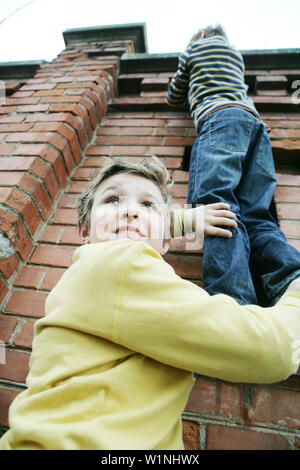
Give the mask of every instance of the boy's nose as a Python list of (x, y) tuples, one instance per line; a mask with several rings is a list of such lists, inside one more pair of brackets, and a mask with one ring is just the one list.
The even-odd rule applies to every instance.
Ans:
[(121, 212), (121, 214), (119, 214), (123, 217), (129, 218), (138, 218), (139, 216), (139, 210), (137, 205), (135, 204), (124, 204), (123, 207), (120, 208)]

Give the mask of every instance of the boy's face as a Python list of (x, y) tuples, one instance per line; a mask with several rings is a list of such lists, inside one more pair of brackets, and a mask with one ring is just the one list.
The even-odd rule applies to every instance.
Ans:
[(150, 244), (159, 254), (163, 254), (167, 251), (168, 243), (164, 243), (165, 219), (165, 204), (159, 189), (152, 181), (139, 175), (123, 173), (119, 173), (108, 178), (101, 183), (94, 196), (94, 201), (90, 216), (90, 230), (89, 234), (81, 232), (87, 242), (93, 243), (126, 238), (138, 241), (142, 240)]

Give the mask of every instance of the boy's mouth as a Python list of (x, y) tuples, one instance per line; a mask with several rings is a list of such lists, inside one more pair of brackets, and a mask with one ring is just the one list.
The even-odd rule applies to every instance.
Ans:
[(117, 234), (121, 232), (131, 232), (139, 234), (141, 237), (142, 235), (140, 231), (137, 227), (129, 226), (130, 225), (125, 225), (117, 228), (115, 233)]

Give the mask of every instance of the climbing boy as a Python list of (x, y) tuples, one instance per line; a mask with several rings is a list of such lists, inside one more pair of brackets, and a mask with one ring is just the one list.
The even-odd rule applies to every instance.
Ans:
[[(247, 95), (247, 86), (244, 80), (244, 62), (241, 54), (230, 45), (221, 25), (215, 27), (210, 26), (200, 31), (193, 37), (184, 53), (180, 56), (178, 70), (171, 80), (166, 101), (171, 105), (179, 105), (187, 102), (198, 134), (193, 146), (190, 162), (188, 198), (188, 203), (195, 208), (199, 204), (210, 204), (222, 201), (230, 205), (230, 210), (236, 214), (238, 226), (230, 238), (205, 237), (202, 271), (205, 290), (211, 294), (224, 293), (234, 298), (241, 304), (254, 304), (259, 302), (266, 306), (273, 305), (292, 281), (300, 277), (300, 253), (289, 244), (270, 212), (270, 208), (276, 184), (272, 151), (267, 129), (253, 103)], [(258, 301), (257, 292), (261, 294)]]
[[(161, 256), (167, 251), (172, 220), (167, 170), (155, 160), (131, 165), (114, 160), (103, 168), (82, 195), (79, 202), (79, 224), (81, 234), (86, 243), (75, 251), (72, 265), (64, 274), (47, 298), (44, 318), (37, 321), (26, 390), (19, 394), (11, 406), (9, 416), (9, 429), (0, 441), (0, 449), (33, 450), (138, 450), (166, 450), (183, 449), (181, 417), (194, 383), (193, 372), (228, 381), (266, 383), (283, 380), (296, 371), (294, 348), (300, 338), (300, 284), (288, 291), (275, 307), (266, 309), (253, 305), (244, 307), (226, 295), (211, 296), (196, 284), (180, 278)], [(226, 227), (235, 226), (229, 210), (219, 216), (220, 208), (214, 207), (216, 217), (222, 225), (223, 216), (232, 221)]]

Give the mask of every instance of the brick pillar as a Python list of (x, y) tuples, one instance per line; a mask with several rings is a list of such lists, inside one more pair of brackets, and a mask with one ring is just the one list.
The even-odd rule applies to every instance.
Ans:
[[(31, 79), (8, 98), (0, 108), (0, 253), (0, 303), (4, 300), (11, 287), (14, 275), (20, 263), (26, 262), (34, 249), (36, 233), (53, 212), (58, 196), (68, 183), (70, 175), (81, 161), (87, 146), (93, 137), (94, 130), (105, 114), (108, 101), (114, 96), (119, 60), (118, 55), (107, 55), (107, 49), (115, 53), (120, 49), (133, 51), (133, 42), (129, 40), (121, 42), (111, 41), (106, 45), (103, 41), (99, 51), (99, 44), (88, 43), (70, 44), (53, 62), (43, 65)], [(98, 54), (90, 57), (92, 51)]]
[[(0, 386), (0, 428), (7, 426), (7, 411), (12, 400), (24, 386), (28, 368), (35, 319), (44, 315), (44, 303), (49, 289), (59, 278), (62, 273), (57, 269), (50, 272), (48, 267), (35, 266), (28, 262), (34, 254), (44, 227), (50, 218), (63, 216), (57, 208), (59, 199), (70, 182), (70, 178), (82, 160), (87, 147), (94, 137), (96, 127), (106, 113), (109, 100), (115, 96), (120, 57), (125, 52), (135, 52), (133, 39), (113, 40), (100, 42), (72, 42), (50, 63), (44, 63), (38, 70), (35, 75), (8, 97), (0, 107), (0, 302), (1, 306), (0, 323), (0, 380), (6, 384)], [(72, 249), (66, 253), (47, 246), (42, 255), (47, 253), (55, 265), (66, 266), (71, 263)], [(67, 209), (61, 209), (67, 225), (70, 217)], [(36, 259), (42, 254), (37, 250)], [(49, 234), (44, 236), (49, 240)], [(35, 290), (39, 286), (41, 291)]]

